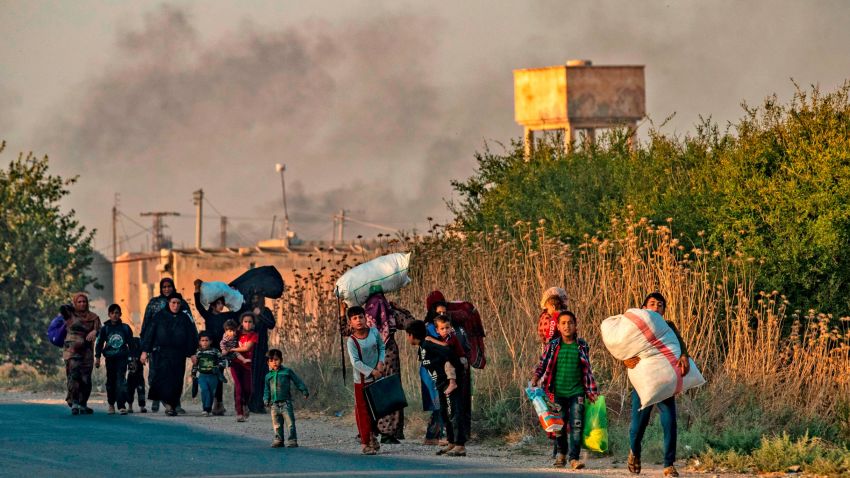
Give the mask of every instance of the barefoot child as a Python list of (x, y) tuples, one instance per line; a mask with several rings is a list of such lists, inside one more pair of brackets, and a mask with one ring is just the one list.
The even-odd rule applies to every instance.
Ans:
[(196, 353), (197, 359), (196, 365), (192, 368), (192, 376), (197, 378), (201, 394), (201, 398), (204, 415), (208, 417), (212, 415), (212, 409), (215, 392), (217, 387), (224, 379), (222, 370), (224, 361), (220, 351), (212, 347), (210, 334), (205, 331), (199, 333), (199, 347)]
[[(463, 371), (468, 373), (466, 353), (458, 337), (455, 333), (449, 317), (445, 315), (438, 315), (434, 320), (435, 329), (441, 341), (450, 347), (452, 351), (459, 360), (463, 366)], [(458, 389), (457, 378), (457, 374), (455, 368), (448, 360), (445, 365), (445, 371), (449, 379), (449, 384), (445, 391), (447, 395)], [(426, 340), (433, 341), (430, 337), (426, 336)]]
[(536, 387), (542, 378), (544, 390), (560, 408), (566, 427), (556, 439), (558, 455), (553, 465), (557, 468), (564, 468), (568, 455), (572, 469), (582, 469), (585, 465), (579, 460), (583, 426), (585, 397), (592, 402), (596, 400), (598, 392), (589, 359), (589, 347), (585, 340), (577, 337), (576, 317), (571, 311), (561, 311), (558, 317), (558, 333), (548, 343), (532, 378), (532, 385)]
[(362, 446), (362, 453), (366, 455), (375, 455), (380, 447), (377, 438), (377, 424), (369, 412), (363, 388), (367, 384), (383, 376), (385, 353), (385, 344), (377, 329), (368, 327), (366, 323), (365, 310), (359, 306), (352, 306), (346, 312), (352, 333), (347, 342), (347, 351), (353, 367), (355, 406), (355, 416)]
[(271, 446), (277, 448), (284, 446), (284, 426), (288, 426), (288, 436), (286, 440), (286, 447), (291, 448), (298, 447), (296, 426), (291, 395), (291, 385), (294, 384), (299, 391), (304, 395), (305, 399), (309, 397), (309, 393), (303, 381), (290, 369), (282, 365), (282, 352), (277, 349), (270, 349), (267, 354), (268, 364), (270, 371), (265, 375), (264, 384), (263, 402), (271, 411), (272, 422), (275, 436)]
[(233, 351), (239, 347), (239, 324), (234, 319), (228, 319), (223, 326), (224, 330), (223, 337), (220, 343), (220, 350), (227, 360), (227, 365), (231, 366), (234, 361), (238, 361), (241, 365), (247, 365), (251, 363), (251, 359), (247, 358), (240, 353)]
[(419, 347), (418, 352), (420, 363), (432, 376), (440, 393), (440, 408), (446, 427), (446, 432), (449, 443), (447, 447), (438, 451), (436, 455), (459, 456), (466, 456), (465, 444), (468, 434), (463, 418), (463, 401), (459, 390), (448, 391), (450, 380), (446, 372), (446, 362), (450, 362), (459, 378), (464, 372), (463, 366), (449, 347), (427, 339), (426, 325), (423, 321), (417, 320), (410, 323), (406, 328), (408, 344)]

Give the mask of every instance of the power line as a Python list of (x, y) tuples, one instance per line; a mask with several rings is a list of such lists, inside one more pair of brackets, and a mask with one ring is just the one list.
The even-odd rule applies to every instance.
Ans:
[(131, 222), (137, 226), (141, 228), (147, 232), (151, 232), (153, 228), (154, 227), (146, 227), (139, 223), (129, 216), (128, 216), (121, 211), (118, 211), (118, 214), (129, 220)]
[[(138, 232), (131, 236), (127, 237), (123, 239), (128, 242), (132, 239), (141, 235), (144, 234), (148, 233), (150, 231), (144, 230)], [(113, 245), (109, 245), (104, 248), (95, 250), (98, 252), (105, 255), (106, 252), (112, 249)]]
[[(208, 198), (208, 197), (205, 196), (204, 199), (211, 208), (221, 217), (225, 217), (225, 215), (220, 212), (211, 202)], [(226, 216), (229, 217), (231, 216)]]

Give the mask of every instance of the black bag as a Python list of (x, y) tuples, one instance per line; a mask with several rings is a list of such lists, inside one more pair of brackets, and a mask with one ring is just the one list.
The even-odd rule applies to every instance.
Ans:
[(375, 421), (385, 416), (402, 409), (408, 406), (402, 385), (400, 373), (383, 377), (369, 384), (365, 384), (363, 390), (370, 413)]
[[(368, 408), (372, 418), (376, 422), (383, 417), (408, 406), (402, 385), (401, 378), (399, 373), (392, 375), (382, 377), (369, 384), (365, 383), (365, 376), (361, 373), (361, 383), (363, 383), (363, 389)], [(360, 359), (362, 361), (362, 352), (358, 340), (354, 337), (352, 337), (357, 348)]]

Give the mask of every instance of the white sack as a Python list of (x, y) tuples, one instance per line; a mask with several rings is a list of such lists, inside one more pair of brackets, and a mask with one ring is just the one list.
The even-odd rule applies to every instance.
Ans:
[[(664, 400), (675, 395), (679, 386), (678, 393), (704, 384), (705, 380), (693, 360), (689, 360), (690, 370), (682, 379), (680, 387), (678, 380), (679, 372), (662, 350), (667, 350), (676, 361), (681, 355), (681, 348), (673, 329), (669, 327), (660, 314), (644, 309), (629, 309), (626, 314), (613, 316), (604, 320), (600, 326), (602, 339), (609, 352), (617, 359), (622, 361), (637, 356), (640, 360), (636, 367), (628, 370), (628, 376), (640, 399), (642, 409)], [(632, 315), (640, 323), (645, 325), (644, 331), (625, 315)]]
[(408, 272), (410, 253), (392, 253), (372, 260), (354, 267), (341, 276), (336, 283), (336, 294), (345, 301), (348, 306), (361, 305), (368, 299), (370, 288), (374, 285), (379, 285), (383, 292), (393, 292), (398, 290), (410, 283)]
[(211, 303), (220, 298), (224, 298), (226, 306), (232, 311), (237, 311), (241, 310), (244, 300), (243, 296), (239, 291), (234, 289), (222, 282), (212, 281), (214, 282), (202, 282), (200, 290), (201, 307), (207, 309)]

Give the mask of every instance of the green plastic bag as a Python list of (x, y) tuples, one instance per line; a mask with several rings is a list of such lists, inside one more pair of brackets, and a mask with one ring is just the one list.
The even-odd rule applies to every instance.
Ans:
[(593, 404), (586, 400), (585, 408), (583, 436), (582, 443), (583, 447), (594, 452), (603, 453), (608, 450), (608, 428), (607, 409), (604, 395), (600, 395)]

